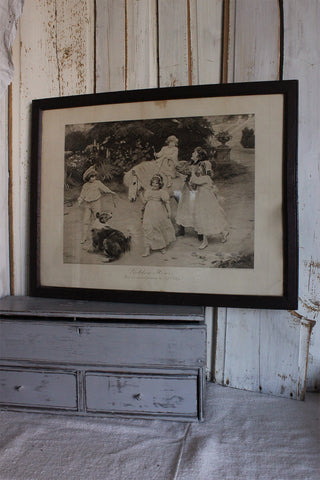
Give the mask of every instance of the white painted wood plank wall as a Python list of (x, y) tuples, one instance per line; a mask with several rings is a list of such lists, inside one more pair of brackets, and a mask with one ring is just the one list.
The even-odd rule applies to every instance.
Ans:
[(8, 154), (8, 95), (6, 91), (0, 99), (0, 193), (0, 226), (1, 224), (0, 233), (0, 297), (10, 294), (9, 253), (9, 230), (8, 207), (8, 183), (9, 179)]
[(317, 321), (312, 333), (310, 349), (308, 379), (307, 388), (320, 391), (320, 192), (319, 188), (320, 174), (320, 118), (319, 114), (320, 106), (319, 86), (320, 80), (320, 46), (319, 42), (320, 4), (318, 0), (310, 0), (303, 2), (296, 0), (285, 0), (283, 4), (284, 16), (284, 78), (299, 78), (299, 137), (298, 146), (299, 222), (300, 259), (299, 266), (300, 271), (299, 282), (299, 313), (305, 317)]
[(94, 44), (93, 40), (94, 24), (94, 0), (61, 0), (54, 2), (47, 0), (40, 1), (26, 0), (14, 46), (13, 57), (16, 71), (12, 89), (12, 107), (13, 115), (12, 122), (14, 127), (12, 149), (12, 169), (13, 235), (12, 239), (13, 253), (13, 271), (11, 272), (14, 282), (13, 294), (22, 295), (26, 293), (27, 289), (29, 202), (30, 127), (31, 99), (72, 94), (89, 93), (93, 92), (94, 69)]
[[(221, 75), (222, 13), (223, 0), (95, 0), (65, 0), (49, 1), (26, 0), (14, 51), (16, 71), (13, 92), (13, 201), (14, 294), (26, 294), (28, 204), (30, 129), (30, 102), (34, 98), (101, 91), (208, 83), (219, 83)], [(319, 6), (317, 0), (309, 0), (307, 5), (297, 0), (286, 0), (284, 4), (285, 32), (285, 78), (300, 78), (302, 82), (299, 161), (303, 161), (299, 174), (301, 229), (300, 293), (302, 300), (298, 312), (274, 312), (231, 309), (218, 309), (218, 335), (216, 339), (216, 380), (232, 386), (300, 398), (305, 378), (305, 358), (310, 324), (300, 317), (319, 319), (319, 211), (314, 207), (319, 204), (316, 187), (319, 179), (318, 160), (318, 136), (314, 137), (314, 127), (318, 125), (316, 92), (319, 78), (319, 48), (315, 40), (319, 18)], [(231, 0), (230, 5), (229, 81), (275, 80), (278, 76), (279, 52), (279, 10), (277, 0)], [(313, 338), (309, 386), (315, 386), (320, 377), (320, 348), (319, 327), (315, 326)], [(8, 279), (3, 279), (2, 290), (4, 294), (8, 289)], [(212, 316), (209, 308), (208, 317)]]

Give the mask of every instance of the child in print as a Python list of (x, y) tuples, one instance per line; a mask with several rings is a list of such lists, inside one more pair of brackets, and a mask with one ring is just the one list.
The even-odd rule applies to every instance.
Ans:
[(167, 185), (169, 188), (172, 184), (172, 179), (176, 177), (177, 175), (175, 168), (178, 162), (178, 140), (176, 136), (172, 135), (166, 139), (165, 144), (159, 152), (155, 153), (155, 158), (158, 165), (158, 171), (164, 172), (168, 180)]
[(116, 197), (116, 193), (111, 190), (99, 180), (97, 178), (97, 173), (94, 167), (92, 165), (84, 172), (83, 177), (84, 182), (78, 201), (79, 206), (83, 206), (83, 228), (81, 242), (83, 244), (90, 239), (89, 234), (91, 230), (92, 224), (102, 210), (101, 205), (101, 200), (102, 194), (110, 194)]
[(208, 237), (211, 236), (219, 237), (221, 242), (225, 242), (229, 233), (228, 228), (228, 224), (225, 213), (221, 205), (217, 195), (217, 190), (214, 186), (212, 181), (213, 175), (211, 164), (209, 161), (202, 161), (197, 165), (196, 170), (192, 172), (190, 180), (192, 184), (197, 186), (195, 197), (193, 215), (194, 213), (193, 226), (197, 233), (202, 236), (202, 242), (199, 248), (204, 250), (208, 245)]
[(170, 218), (171, 216), (171, 211), (169, 201), (169, 194), (167, 190), (163, 188), (163, 177), (159, 174), (155, 174), (152, 178), (150, 183), (151, 187), (145, 191), (144, 198), (145, 207), (143, 217), (143, 227), (145, 247), (144, 257), (150, 256), (151, 250), (160, 250), (161, 253), (165, 253), (165, 249), (169, 244), (175, 240), (175, 233), (173, 225)]
[(207, 161), (207, 152), (202, 147), (198, 146), (193, 151), (189, 162), (183, 162), (187, 164), (182, 173), (184, 177), (184, 184), (179, 199), (176, 217), (176, 221), (178, 228), (176, 235), (181, 236), (185, 234), (185, 228), (190, 228), (195, 229), (195, 215), (194, 211), (197, 186), (191, 181), (191, 177), (200, 162)]

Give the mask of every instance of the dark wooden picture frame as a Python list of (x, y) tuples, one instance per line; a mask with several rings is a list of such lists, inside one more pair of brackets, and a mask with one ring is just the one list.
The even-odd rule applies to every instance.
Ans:
[(32, 105), (31, 204), (30, 241), (30, 296), (101, 300), (117, 302), (288, 309), (297, 309), (298, 287), (297, 205), (297, 137), (298, 81), (286, 81), (194, 86), (105, 93), (33, 100)]

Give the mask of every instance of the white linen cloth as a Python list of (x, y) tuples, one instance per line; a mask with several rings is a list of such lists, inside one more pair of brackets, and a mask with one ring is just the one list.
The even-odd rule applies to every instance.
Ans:
[(185, 423), (169, 421), (109, 418), (90, 418), (0, 411), (0, 480), (196, 480), (316, 480), (320, 478), (320, 395), (309, 393), (305, 402), (285, 399), (208, 384), (206, 399), (206, 417), (204, 423)]
[(0, 33), (1, 37), (0, 42), (0, 98), (6, 90), (7, 86), (12, 82), (14, 70), (13, 62), (12, 61), (11, 48), (13, 44), (17, 29), (17, 24), (23, 8), (24, 0), (0, 0)]

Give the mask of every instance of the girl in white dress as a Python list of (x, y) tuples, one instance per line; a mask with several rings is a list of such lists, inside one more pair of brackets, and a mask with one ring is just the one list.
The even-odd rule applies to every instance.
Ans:
[(165, 253), (165, 248), (176, 239), (173, 225), (170, 218), (171, 216), (171, 212), (169, 200), (169, 194), (167, 190), (163, 188), (163, 180), (162, 175), (158, 174), (153, 176), (150, 183), (151, 187), (144, 192), (144, 200), (145, 204), (143, 218), (143, 226), (145, 249), (143, 256), (149, 256), (152, 250), (159, 250), (163, 253)]
[(202, 236), (202, 242), (199, 248), (204, 250), (208, 245), (208, 237), (219, 237), (221, 242), (225, 242), (229, 233), (229, 228), (225, 213), (221, 205), (217, 194), (217, 190), (214, 185), (212, 180), (213, 174), (211, 165), (209, 161), (201, 161), (198, 165), (195, 171), (192, 172), (190, 182), (197, 187), (195, 195), (193, 214), (193, 226), (197, 233)]

